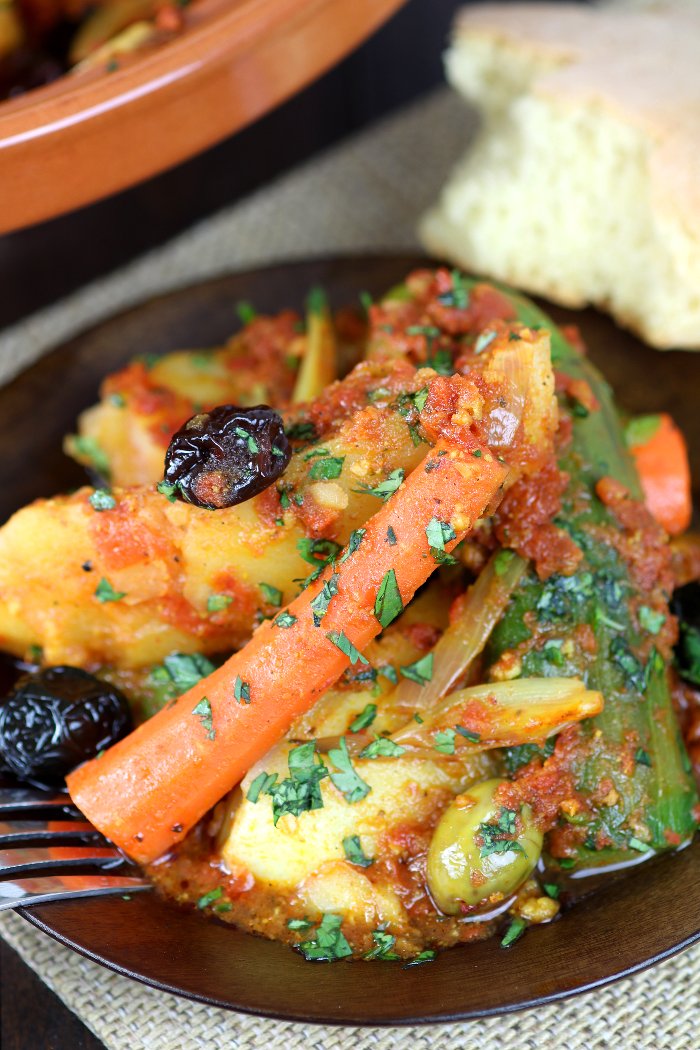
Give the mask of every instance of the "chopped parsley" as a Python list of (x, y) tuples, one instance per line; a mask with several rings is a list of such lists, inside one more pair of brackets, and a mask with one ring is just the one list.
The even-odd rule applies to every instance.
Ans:
[(279, 588), (264, 582), (260, 582), (258, 585), (261, 592), (266, 603), (272, 607), (279, 608), (282, 603), (282, 592)]
[(635, 753), (635, 763), (648, 767), (652, 767), (652, 760), (649, 752), (642, 748), (638, 748)]
[(638, 611), (638, 617), (641, 627), (653, 635), (657, 635), (666, 621), (666, 617), (663, 613), (656, 611), (645, 605), (641, 605)]
[(359, 662), (368, 665), (369, 661), (365, 658), (345, 634), (344, 632), (332, 631), (326, 633), (326, 637), (349, 659), (353, 666)]
[(342, 564), (358, 550), (364, 538), (366, 530), (361, 528), (352, 531), (349, 538), (347, 548), (340, 558), (340, 563)]
[(178, 489), (178, 485), (175, 483), (172, 484), (163, 480), (157, 483), (156, 488), (158, 492), (166, 497), (168, 501), (173, 503), (176, 502), (176, 493)]
[(479, 334), (474, 345), (474, 351), (477, 355), (481, 353), (497, 338), (497, 332), (494, 330), (485, 330)]
[(456, 538), (456, 533), (450, 524), (433, 517), (426, 527), (425, 531), (429, 546), (430, 552), (436, 562), (442, 563), (455, 564), (455, 559), (447, 553), (445, 549), (445, 544)]
[(388, 526), (387, 531), (386, 537), (386, 541), (389, 545), (393, 546), (397, 545), (397, 539), (396, 534), (392, 526)]
[(109, 397), (109, 402), (116, 407), (122, 408), (126, 406), (126, 398), (122, 393), (118, 392), (113, 392)]
[(373, 300), (371, 294), (365, 290), (359, 293), (359, 300), (366, 314), (368, 314), (373, 304)]
[(646, 685), (646, 675), (643, 666), (631, 650), (626, 640), (621, 637), (615, 637), (610, 644), (610, 655), (613, 661), (621, 671), (628, 686), (638, 692), (642, 692)]
[(297, 422), (285, 428), (285, 433), (290, 440), (306, 441), (306, 442), (315, 440), (317, 435), (314, 424), (310, 422)]
[(210, 702), (207, 697), (203, 697), (192, 710), (192, 714), (200, 718), (202, 725), (206, 732), (207, 738), (213, 741), (216, 736), (216, 732), (213, 726), (213, 715)]
[(243, 326), (246, 326), (252, 322), (258, 315), (254, 307), (248, 301), (239, 301), (235, 307), (236, 312), (240, 321)]
[(632, 447), (645, 444), (652, 439), (658, 430), (661, 424), (661, 417), (658, 415), (644, 415), (632, 419), (627, 425), (625, 429), (625, 439), (628, 447)]
[(431, 949), (425, 949), (405, 964), (404, 968), (415, 966), (434, 961), (437, 955), (436, 951)]
[(126, 596), (126, 592), (120, 592), (115, 590), (109, 580), (102, 576), (94, 592), (95, 597), (102, 603), (115, 602), (120, 600)]
[(202, 910), (218, 900), (222, 897), (223, 891), (221, 887), (216, 887), (201, 896), (197, 902), (197, 908)]
[(460, 725), (455, 725), (455, 731), (471, 743), (479, 743), (481, 739), (480, 734), (469, 730)]
[(362, 485), (354, 491), (359, 493), (372, 495), (386, 501), (393, 495), (403, 482), (405, 474), (403, 468), (397, 468), (390, 472), (388, 477), (375, 486)]
[(237, 674), (234, 684), (234, 698), (239, 703), (249, 704), (251, 700), (250, 689), (250, 683), (243, 681)]
[(469, 302), (469, 292), (464, 282), (464, 277), (456, 270), (451, 271), (451, 278), (452, 284), (450, 289), (438, 296), (438, 302), (445, 306), (460, 309), (467, 309)]
[(683, 679), (700, 686), (700, 629), (692, 624), (681, 622), (680, 627), (680, 636), (676, 651), (676, 655), (679, 667), (679, 673)]
[(511, 550), (502, 549), (494, 556), (493, 566), (495, 574), (499, 577), (504, 575), (508, 570), (513, 561), (518, 556)]
[(150, 677), (151, 681), (156, 684), (165, 684), (169, 687), (168, 692), (171, 697), (179, 695), (194, 687), (201, 679), (212, 673), (215, 669), (215, 665), (202, 654), (190, 654), (174, 652), (165, 657), (162, 665), (152, 669)]
[(388, 757), (392, 758), (397, 757), (404, 753), (405, 749), (400, 745), (389, 738), (376, 736), (374, 740), (363, 749), (360, 753), (360, 758), (369, 759), (374, 759)]
[(309, 471), (309, 478), (313, 480), (332, 480), (338, 478), (341, 474), (345, 457), (329, 457), (316, 460), (312, 465)]
[(321, 622), (327, 611), (331, 600), (338, 592), (339, 573), (333, 572), (329, 579), (324, 582), (321, 589), (314, 599), (310, 603), (313, 614), (313, 620), (316, 627), (320, 626)]
[(329, 775), (334, 785), (344, 796), (348, 803), (355, 803), (361, 801), (371, 791), (371, 787), (361, 779), (354, 768), (349, 754), (345, 737), (341, 737), (339, 747), (328, 752), (328, 757), (338, 771)]
[(512, 851), (525, 854), (525, 850), (515, 837), (517, 833), (516, 823), (517, 819), (517, 811), (502, 806), (499, 816), (493, 821), (480, 823), (476, 833), (481, 837), (482, 843), (479, 848), (480, 856), (484, 858), (493, 854), (502, 854)]
[(392, 568), (385, 573), (377, 592), (374, 607), (374, 616), (383, 628), (387, 627), (403, 610), (403, 604), (396, 577), (395, 570)]
[(288, 757), (289, 777), (278, 782), (278, 774), (260, 773), (252, 783), (247, 796), (248, 800), (254, 803), (264, 794), (271, 796), (274, 825), (283, 815), (290, 814), (296, 817), (307, 811), (323, 808), (323, 799), (320, 788), (320, 781), (328, 776), (328, 770), (320, 757), (316, 755), (315, 741), (309, 741), (290, 750)]
[(375, 943), (375, 947), (365, 954), (364, 958), (368, 960), (375, 959), (389, 960), (393, 961), (400, 957), (392, 950), (396, 942), (396, 937), (390, 934), (383, 929), (380, 928), (372, 932), (372, 936)]
[(502, 948), (507, 948), (516, 942), (525, 931), (527, 924), (522, 918), (514, 918), (510, 924), (506, 933), (500, 943)]
[(324, 914), (321, 923), (317, 928), (315, 938), (295, 945), (307, 960), (314, 961), (332, 962), (352, 955), (352, 950), (341, 929), (343, 917), (335, 914)]
[(643, 853), (651, 852), (652, 850), (651, 846), (632, 835), (628, 840), (628, 845), (630, 848)]
[(558, 899), (560, 893), (560, 889), (558, 885), (553, 883), (543, 883), (543, 888), (548, 897), (552, 899)]
[(113, 509), (117, 506), (116, 501), (112, 494), (106, 489), (97, 487), (89, 497), (88, 501), (95, 511), (101, 512)]
[(395, 668), (389, 664), (384, 664), (377, 667), (377, 672), (395, 685), (398, 683), (398, 674)]
[(245, 442), (250, 453), (255, 454), (260, 451), (259, 446), (253, 435), (241, 427), (235, 427), (234, 430), (235, 435)]
[(400, 672), (402, 676), (422, 686), (432, 680), (434, 656), (432, 652), (417, 660), (412, 664), (400, 667)]
[(411, 396), (411, 399), (417, 411), (422, 412), (427, 401), (429, 390), (427, 386), (425, 386)]
[(450, 728), (445, 730), (436, 732), (434, 738), (434, 748), (439, 752), (450, 755), (455, 753), (455, 741), (456, 733), (454, 729)]
[(284, 610), (274, 619), (273, 624), (278, 627), (286, 629), (292, 627), (297, 621), (297, 617), (285, 610)]
[(321, 315), (328, 309), (328, 301), (325, 291), (319, 286), (315, 286), (310, 291), (307, 297), (306, 303), (306, 307), (309, 313), (315, 315)]
[(73, 449), (78, 455), (83, 460), (103, 477), (108, 478), (110, 474), (110, 463), (107, 455), (95, 438), (89, 436), (79, 435), (72, 438)]
[(342, 549), (335, 541), (327, 539), (311, 539), (305, 537), (297, 540), (297, 549), (301, 557), (308, 563), (314, 567), (314, 572), (303, 582), (307, 585), (317, 579), (327, 565), (333, 562)]
[(210, 613), (215, 613), (226, 609), (233, 601), (233, 596), (222, 594), (211, 594), (207, 600), (207, 611)]
[(367, 857), (363, 850), (359, 835), (356, 834), (345, 837), (342, 841), (345, 856), (349, 863), (362, 867), (368, 867), (375, 863), (373, 859)]
[(293, 918), (288, 920), (287, 925), (290, 930), (303, 930), (310, 929), (314, 924), (312, 921), (304, 918)]
[(350, 732), (356, 733), (370, 726), (376, 717), (377, 711), (377, 705), (369, 702), (360, 713), (355, 718), (350, 725)]

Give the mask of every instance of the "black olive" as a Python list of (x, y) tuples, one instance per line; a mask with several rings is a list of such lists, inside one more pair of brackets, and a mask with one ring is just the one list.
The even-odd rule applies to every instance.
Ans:
[(4, 769), (27, 781), (45, 787), (59, 786), (72, 769), (114, 743), (131, 729), (131, 716), (126, 698), (118, 689), (82, 670), (67, 666), (55, 666), (21, 677), (0, 707), (0, 760)]
[(696, 685), (700, 685), (700, 583), (692, 582), (679, 588), (674, 592), (671, 604), (671, 610), (679, 619), (679, 639), (675, 649), (676, 664), (681, 677)]
[(166, 454), (164, 482), (172, 494), (199, 507), (214, 509), (229, 507), (245, 501), (265, 490), (282, 474), (290, 459), (291, 451), (280, 414), (265, 405), (246, 408), (223, 404), (209, 412), (194, 416), (173, 435)]

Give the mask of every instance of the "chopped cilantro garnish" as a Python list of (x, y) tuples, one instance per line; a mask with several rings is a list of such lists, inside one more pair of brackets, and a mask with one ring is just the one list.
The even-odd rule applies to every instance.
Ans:
[(554, 899), (558, 899), (560, 892), (559, 886), (553, 883), (544, 883), (543, 888), (545, 892), (550, 898)]
[(289, 777), (281, 781), (276, 780), (267, 787), (263, 785), (258, 792), (271, 795), (274, 825), (276, 825), (281, 816), (288, 814), (298, 817), (303, 812), (323, 808), (323, 799), (320, 788), (320, 781), (329, 775), (324, 763), (316, 754), (314, 741), (309, 741), (292, 749), (288, 754)]
[(94, 595), (101, 603), (114, 602), (118, 601), (126, 596), (126, 592), (120, 592), (115, 590), (110, 582), (103, 576), (99, 582), (95, 590)]
[(471, 743), (478, 743), (481, 739), (480, 734), (469, 730), (459, 725), (454, 726), (455, 731)]
[(173, 503), (176, 502), (176, 493), (178, 488), (177, 484), (172, 484), (162, 480), (156, 486), (158, 492), (166, 497), (168, 501)]
[(250, 687), (250, 683), (243, 681), (237, 674), (234, 684), (234, 697), (237, 702), (247, 704), (251, 702)]
[(221, 887), (216, 887), (201, 896), (197, 902), (197, 908), (202, 910), (222, 897), (223, 891)]
[(359, 662), (368, 665), (369, 661), (365, 658), (350, 640), (342, 631), (327, 632), (326, 636), (343, 654), (347, 656), (353, 666)]
[(314, 424), (310, 422), (297, 422), (285, 428), (285, 432), (288, 438), (292, 440), (305, 441), (312, 441), (316, 439), (317, 433)]
[(643, 666), (631, 650), (626, 640), (621, 637), (614, 637), (610, 644), (610, 655), (613, 661), (622, 672), (627, 685), (638, 692), (642, 692), (646, 684), (646, 676)]
[(510, 550), (502, 549), (495, 556), (493, 563), (494, 572), (499, 577), (505, 574), (516, 556), (514, 552)]
[(656, 611), (645, 605), (641, 605), (638, 611), (639, 622), (642, 628), (653, 635), (657, 635), (666, 621), (666, 617), (663, 613)]
[(216, 736), (216, 732), (213, 726), (213, 715), (210, 702), (207, 697), (203, 697), (192, 710), (192, 714), (200, 718), (202, 725), (206, 732), (207, 738), (213, 741)]
[(350, 731), (356, 733), (370, 726), (376, 717), (377, 709), (377, 705), (369, 702), (350, 724)]
[(290, 930), (305, 930), (311, 928), (314, 924), (311, 920), (299, 918), (293, 918), (288, 920), (287, 925)]
[(326, 311), (328, 307), (328, 301), (325, 291), (319, 286), (314, 286), (308, 294), (306, 302), (306, 307), (309, 313), (316, 315), (320, 315)]
[(345, 457), (329, 457), (321, 459), (317, 459), (312, 465), (309, 471), (309, 478), (313, 480), (332, 480), (338, 478), (341, 473)]
[(502, 806), (499, 816), (493, 821), (481, 823), (478, 827), (477, 832), (481, 837), (482, 843), (479, 848), (481, 858), (496, 854), (502, 854), (511, 851), (525, 853), (524, 849), (515, 837), (516, 832), (517, 811)]
[(344, 563), (348, 558), (358, 550), (364, 538), (366, 530), (364, 529), (356, 529), (351, 532), (348, 542), (347, 548), (340, 558), (340, 564)]
[(332, 599), (338, 592), (338, 587), (339, 573), (333, 572), (329, 579), (324, 582), (321, 589), (314, 599), (310, 603), (313, 614), (314, 625), (318, 627), (326, 613)]
[(497, 338), (497, 332), (493, 330), (485, 330), (479, 334), (474, 345), (474, 351), (477, 355), (481, 353)]
[(372, 858), (367, 857), (362, 848), (359, 835), (351, 835), (343, 838), (342, 843), (346, 858), (351, 863), (357, 866), (364, 867), (370, 867), (374, 862)]
[(405, 964), (404, 968), (415, 966), (434, 961), (437, 955), (436, 951), (431, 949), (427, 949), (422, 951), (417, 955)]
[(263, 595), (265, 602), (272, 607), (279, 608), (282, 603), (282, 591), (274, 586), (264, 582), (260, 582), (258, 585)]
[(278, 777), (278, 773), (270, 774), (262, 772), (254, 778), (251, 784), (246, 797), (249, 802), (256, 804), (260, 795), (270, 794), (271, 790), (277, 781)]
[(236, 436), (244, 440), (250, 453), (255, 454), (260, 451), (259, 446), (253, 435), (241, 427), (235, 427), (234, 432)]
[(425, 386), (411, 396), (411, 398), (415, 407), (418, 412), (422, 412), (427, 401), (429, 390), (427, 386)]
[(331, 914), (324, 914), (321, 923), (317, 929), (315, 939), (303, 942), (296, 946), (307, 960), (331, 962), (352, 955), (352, 950), (347, 940), (341, 930), (343, 920), (342, 916)]
[(233, 601), (233, 596), (222, 594), (211, 594), (207, 600), (207, 611), (213, 613), (221, 611), (227, 608)]
[(297, 621), (297, 617), (285, 610), (284, 610), (274, 619), (273, 624), (278, 627), (286, 629), (292, 627)]
[(456, 270), (451, 271), (451, 278), (452, 284), (451, 289), (438, 296), (438, 301), (443, 305), (459, 309), (466, 309), (469, 304), (469, 292), (464, 282), (464, 277)]
[(326, 566), (335, 559), (342, 549), (335, 541), (327, 539), (311, 539), (305, 537), (297, 541), (297, 549), (301, 557), (308, 563), (314, 566), (315, 570), (306, 580), (306, 584), (314, 581), (321, 573)]
[(680, 676), (686, 680), (700, 686), (700, 629), (692, 624), (681, 622), (680, 627), (680, 637), (676, 651)]
[(456, 538), (456, 533), (450, 524), (433, 517), (426, 527), (425, 531), (431, 554), (438, 563), (455, 564), (455, 559), (447, 553), (445, 549), (445, 544)]
[(378, 673), (389, 680), (392, 684), (396, 685), (398, 682), (398, 674), (395, 668), (389, 664), (378, 665), (377, 669)]
[(450, 728), (445, 730), (436, 732), (434, 738), (434, 748), (439, 752), (450, 755), (455, 753), (455, 738), (456, 734), (454, 729)]
[(392, 950), (396, 942), (396, 937), (392, 935), (380, 928), (372, 932), (372, 936), (376, 946), (364, 955), (365, 959), (369, 960), (374, 959), (391, 960), (395, 960), (400, 957)]
[(95, 511), (102, 512), (116, 508), (116, 501), (112, 494), (106, 489), (102, 488), (98, 488), (89, 496), (88, 501)]
[(362, 780), (354, 768), (349, 754), (345, 737), (341, 737), (339, 748), (331, 749), (328, 753), (328, 757), (338, 771), (330, 774), (331, 780), (334, 785), (344, 796), (348, 803), (355, 803), (363, 799), (371, 790), (370, 786)]
[(172, 696), (176, 696), (188, 691), (204, 677), (212, 673), (215, 669), (215, 665), (202, 654), (189, 654), (176, 652), (164, 657), (163, 665), (152, 669), (150, 677), (154, 683), (166, 683), (170, 688), (168, 693)]
[(74, 451), (103, 477), (108, 478), (110, 473), (110, 465), (108, 456), (98, 443), (95, 438), (89, 436), (79, 435), (72, 438), (72, 443)]
[(651, 767), (652, 765), (652, 760), (650, 754), (642, 748), (638, 748), (635, 753), (635, 762), (640, 765)]
[(359, 493), (372, 495), (380, 498), (384, 501), (388, 500), (396, 491), (400, 486), (404, 479), (404, 472), (403, 468), (398, 468), (390, 472), (388, 477), (375, 486), (362, 485), (355, 491)]
[(235, 307), (237, 315), (243, 326), (247, 326), (249, 324), (257, 317), (257, 313), (254, 307), (247, 301), (239, 301)]
[(109, 395), (109, 402), (116, 407), (123, 408), (126, 404), (126, 399), (124, 395), (120, 392), (115, 392)]
[(376, 736), (375, 739), (362, 750), (359, 757), (365, 759), (390, 758), (399, 757), (406, 750), (401, 746), (389, 738)]
[(522, 918), (515, 918), (511, 922), (505, 935), (501, 941), (501, 948), (507, 948), (517, 941), (524, 932), (527, 924)]
[(431, 681), (433, 672), (433, 653), (431, 652), (417, 660), (413, 663), (399, 668), (401, 675), (421, 685)]
[(396, 577), (395, 570), (392, 568), (386, 572), (380, 584), (376, 597), (374, 607), (374, 615), (383, 628), (387, 627), (403, 610), (403, 604)]
[(386, 537), (386, 541), (389, 545), (394, 546), (397, 544), (397, 539), (396, 534), (392, 526), (388, 526), (387, 531)]
[(362, 306), (366, 313), (368, 314), (373, 304), (373, 300), (371, 294), (365, 290), (359, 293), (359, 299)]

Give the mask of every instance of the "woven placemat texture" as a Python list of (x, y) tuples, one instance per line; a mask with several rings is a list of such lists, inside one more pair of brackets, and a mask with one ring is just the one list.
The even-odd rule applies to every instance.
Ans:
[[(330, 253), (403, 250), (417, 247), (414, 230), (417, 217), (431, 200), (473, 130), (473, 119), (461, 103), (446, 92), (440, 92), (287, 175), (246, 200), (205, 221), (163, 247), (0, 334), (0, 384), (53, 345), (110, 314), (152, 295), (224, 272), (276, 261)], [(340, 1029), (263, 1020), (187, 1002), (122, 978), (60, 946), (13, 913), (0, 914), (0, 933), (57, 995), (112, 1050), (336, 1050), (438, 1050), (693, 1050), (700, 1046), (694, 1007), (700, 985), (700, 946), (637, 977), (562, 1004), (490, 1020), (430, 1028)]]

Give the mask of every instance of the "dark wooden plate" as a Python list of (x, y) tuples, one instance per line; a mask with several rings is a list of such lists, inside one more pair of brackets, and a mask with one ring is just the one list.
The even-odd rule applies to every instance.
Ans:
[[(534, 929), (507, 951), (494, 939), (446, 952), (430, 965), (406, 969), (392, 963), (313, 965), (289, 949), (176, 909), (150, 895), (58, 903), (24, 910), (24, 917), (61, 942), (116, 971), (162, 989), (216, 1005), (262, 1015), (306, 1022), (371, 1025), (449, 1021), (511, 1011), (589, 990), (635, 972), (679, 952), (700, 939), (700, 841), (680, 853), (645, 864), (585, 898), (552, 925)], [(0, 521), (26, 501), (79, 484), (83, 474), (61, 454), (61, 436), (72, 429), (77, 412), (94, 401), (101, 377), (135, 354), (220, 343), (236, 326), (235, 302), (245, 298), (264, 311), (300, 304), (311, 285), (324, 284), (336, 305), (355, 301), (361, 289), (378, 295), (422, 260), (408, 257), (362, 257), (295, 263), (221, 278), (155, 299), (105, 322), (53, 351), (0, 392)], [(693, 394), (700, 390), (700, 355), (652, 352), (592, 310), (576, 314), (554, 309), (558, 321), (578, 323), (589, 343), (591, 355), (611, 380), (624, 407), (635, 412), (669, 409), (686, 431), (695, 465), (700, 462), (700, 417)]]

